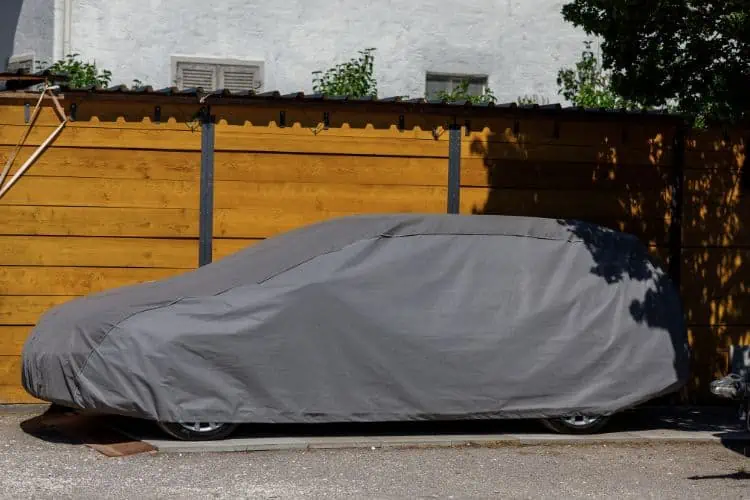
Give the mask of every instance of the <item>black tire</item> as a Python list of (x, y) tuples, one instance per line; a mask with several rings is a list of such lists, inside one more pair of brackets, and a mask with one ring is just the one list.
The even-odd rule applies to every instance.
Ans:
[(600, 432), (609, 422), (610, 418), (603, 416), (587, 416), (588, 421), (584, 422), (573, 423), (566, 419), (561, 418), (545, 419), (541, 421), (545, 427), (554, 432), (561, 434), (594, 434)]
[(174, 438), (185, 441), (195, 441), (218, 440), (227, 439), (237, 428), (239, 424), (224, 423), (216, 424), (216, 426), (206, 430), (195, 430), (190, 427), (191, 423), (185, 425), (178, 423), (157, 422), (158, 426), (167, 434)]

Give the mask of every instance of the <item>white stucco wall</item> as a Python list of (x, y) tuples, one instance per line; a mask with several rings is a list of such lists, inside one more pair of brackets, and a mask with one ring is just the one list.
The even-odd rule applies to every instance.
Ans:
[(265, 61), (264, 90), (312, 91), (312, 72), (349, 59), (361, 48), (376, 47), (376, 74), (380, 96), (399, 95), (424, 96), (426, 71), (488, 74), (490, 86), (501, 100), (510, 101), (523, 94), (541, 94), (554, 101), (559, 100), (555, 81), (558, 68), (573, 63), (580, 55), (584, 34), (564, 22), (560, 13), (562, 0), (476, 0), (472, 2), (437, 2), (433, 0), (292, 0), (270, 3), (258, 0), (175, 1), (157, 0), (129, 0), (125, 2), (103, 2), (99, 0), (73, 0), (72, 49), (113, 72), (113, 82), (131, 84), (134, 78), (157, 87), (172, 85), (170, 58), (174, 54), (208, 57), (235, 58)]
[(49, 60), (53, 57), (54, 34), (54, 6), (55, 0), (0, 0), (0, 41), (0, 66), (3, 70), (9, 56), (34, 53), (38, 60)]

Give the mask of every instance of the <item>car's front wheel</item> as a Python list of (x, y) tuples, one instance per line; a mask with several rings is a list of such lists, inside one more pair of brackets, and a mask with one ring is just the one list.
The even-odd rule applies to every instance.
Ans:
[(186, 441), (194, 441), (217, 440), (225, 439), (233, 433), (239, 425), (235, 424), (208, 422), (196, 422), (174, 423), (158, 422), (159, 427), (166, 433), (175, 438)]
[(600, 431), (606, 426), (609, 421), (609, 417), (595, 415), (591, 416), (580, 415), (550, 419), (543, 419), (542, 422), (547, 428), (557, 433), (566, 434), (592, 434)]

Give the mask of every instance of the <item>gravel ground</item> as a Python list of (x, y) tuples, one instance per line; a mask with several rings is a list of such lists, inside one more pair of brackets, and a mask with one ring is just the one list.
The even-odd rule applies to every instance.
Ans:
[(0, 414), (0, 498), (120, 498), (181, 498), (528, 498), (702, 498), (713, 499), (750, 498), (750, 459), (716, 444), (548, 446), (444, 449), (351, 450), (209, 454), (144, 454), (123, 458), (108, 458), (85, 446), (39, 439), (23, 432), (18, 425), (36, 414)]

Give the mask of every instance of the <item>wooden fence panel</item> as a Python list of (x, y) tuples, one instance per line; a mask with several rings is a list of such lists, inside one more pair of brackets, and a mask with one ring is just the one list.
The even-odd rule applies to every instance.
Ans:
[[(42, 314), (50, 308), (80, 296), (121, 286), (172, 276), (197, 266), (200, 157), (200, 133), (173, 119), (167, 123), (153, 124), (136, 118), (140, 110), (109, 122), (85, 116), (93, 107), (81, 106), (77, 114), (78, 121), (69, 123), (58, 138), (0, 201), (0, 337), (0, 402), (26, 402), (34, 400), (20, 388), (19, 354), (28, 332)], [(0, 162), (4, 163), (24, 129), (22, 106), (0, 106)], [(12, 175), (57, 124), (57, 118), (46, 108), (14, 163)], [(104, 105), (96, 111), (100, 117), (113, 110)], [(167, 113), (179, 114), (178, 110), (165, 109)]]
[[(109, 102), (81, 100), (74, 120), (0, 203), (0, 391), (0, 402), (32, 401), (20, 388), (19, 353), (28, 330), (48, 308), (82, 295), (122, 285), (174, 275), (197, 266), (201, 127), (197, 119), (198, 105), (160, 104), (161, 117), (151, 103), (122, 100)], [(321, 112), (288, 102), (254, 106), (212, 106), (216, 118), (214, 259), (230, 255), (277, 233), (334, 217), (360, 213), (393, 212), (446, 212), (450, 115), (406, 114), (399, 129), (399, 116), (377, 111), (365, 114), (341, 107), (331, 111), (327, 128)], [(568, 121), (564, 115), (514, 118), (511, 114), (496, 118), (476, 118), (462, 124), (460, 213), (491, 213), (587, 220), (637, 235), (664, 266), (673, 258), (669, 249), (675, 129), (657, 124), (611, 121)], [(721, 368), (727, 345), (750, 342), (750, 311), (745, 264), (750, 257), (750, 236), (744, 221), (750, 218), (743, 177), (746, 131), (711, 130), (691, 134), (686, 142), (681, 264), (682, 290), (692, 344), (696, 351), (696, 386), (704, 389), (709, 377)], [(0, 104), (0, 159), (3, 163), (25, 128), (22, 104)], [(47, 102), (12, 173), (59, 123)]]

